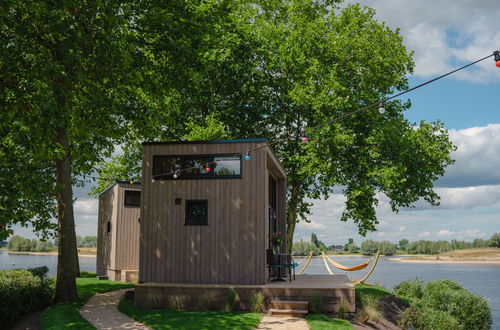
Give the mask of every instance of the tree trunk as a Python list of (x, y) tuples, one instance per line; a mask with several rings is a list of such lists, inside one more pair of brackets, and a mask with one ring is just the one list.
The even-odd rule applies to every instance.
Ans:
[(299, 201), (299, 196), (298, 196), (300, 189), (300, 183), (296, 182), (292, 182), (291, 187), (291, 192), (290, 199), (288, 203), (287, 222), (286, 253), (290, 254), (292, 253), (293, 239), (294, 232), (297, 221), (297, 209)]
[(71, 155), (67, 130), (68, 124), (64, 117), (65, 107), (65, 99), (61, 91), (58, 87), (58, 82), (55, 78), (56, 85), (54, 90), (58, 107), (57, 112), (57, 119), (58, 123), (55, 140), (63, 149), (64, 153), (60, 158), (56, 160), (56, 172), (58, 215), (58, 236), (59, 240), (58, 249), (58, 258), (55, 299), (57, 303), (77, 301), (76, 280), (76, 273), (79, 269), (76, 246), (76, 240), (75, 225), (73, 207), (73, 198), (71, 174)]

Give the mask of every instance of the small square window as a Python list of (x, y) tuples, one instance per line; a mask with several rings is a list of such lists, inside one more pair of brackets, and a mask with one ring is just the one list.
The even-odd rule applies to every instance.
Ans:
[(141, 191), (129, 190), (125, 190), (124, 206), (133, 207), (140, 207), (140, 205)]
[(185, 225), (208, 225), (208, 200), (186, 200), (186, 220)]

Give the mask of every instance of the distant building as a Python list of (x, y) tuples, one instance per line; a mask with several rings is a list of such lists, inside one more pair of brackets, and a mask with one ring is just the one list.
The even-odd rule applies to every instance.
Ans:
[(98, 276), (107, 277), (111, 280), (126, 282), (135, 282), (138, 280), (139, 260), (139, 226), (141, 191), (141, 185), (138, 183), (129, 184), (131, 183), (121, 182), (111, 186), (99, 195), (98, 234), (96, 266), (96, 272)]

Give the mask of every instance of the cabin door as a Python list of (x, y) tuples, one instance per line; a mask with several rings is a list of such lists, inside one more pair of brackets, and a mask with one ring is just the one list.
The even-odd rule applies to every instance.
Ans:
[(268, 205), (269, 213), (269, 247), (272, 248), (273, 246), (272, 238), (274, 234), (278, 232), (277, 219), (277, 214), (276, 210), (277, 206), (277, 181), (269, 174), (269, 201)]

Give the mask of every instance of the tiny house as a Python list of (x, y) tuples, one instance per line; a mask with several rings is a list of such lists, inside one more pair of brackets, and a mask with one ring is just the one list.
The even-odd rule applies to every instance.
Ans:
[(96, 272), (99, 277), (117, 281), (128, 282), (136, 282), (138, 277), (139, 257), (139, 232), (141, 189), (141, 185), (137, 183), (120, 182), (111, 186), (99, 195), (97, 258), (96, 259)]
[(140, 232), (139, 282), (153, 282), (207, 284), (265, 284), (267, 279), (266, 252), (272, 248), (272, 237), (282, 235), (281, 249), (284, 253), (286, 230), (286, 173), (264, 138), (240, 140), (229, 140), (174, 142), (143, 142), (142, 190)]

